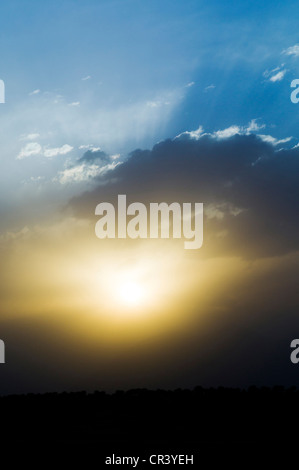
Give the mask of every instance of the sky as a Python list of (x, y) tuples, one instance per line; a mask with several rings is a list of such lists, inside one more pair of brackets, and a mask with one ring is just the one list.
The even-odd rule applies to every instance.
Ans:
[[(0, 78), (5, 84), (5, 103), (0, 103), (0, 249), (1, 253), (0, 292), (0, 337), (5, 341), (7, 362), (0, 366), (0, 393), (96, 389), (214, 386), (297, 385), (299, 372), (289, 359), (291, 340), (298, 336), (298, 216), (298, 171), (299, 145), (298, 120), (299, 104), (291, 103), (291, 82), (299, 77), (298, 6), (295, 1), (242, 2), (157, 0), (13, 1), (0, 2)], [(95, 205), (106, 200), (115, 204), (118, 194), (127, 194), (129, 202), (204, 202), (204, 245), (198, 252), (186, 253), (178, 240), (98, 240), (95, 235)]]

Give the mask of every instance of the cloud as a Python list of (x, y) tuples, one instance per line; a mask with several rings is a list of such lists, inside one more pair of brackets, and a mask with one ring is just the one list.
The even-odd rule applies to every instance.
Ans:
[(283, 51), (282, 53), (286, 55), (292, 55), (296, 57), (298, 57), (299, 55), (299, 45), (297, 44), (295, 45), (290, 47)]
[(199, 127), (197, 130), (193, 131), (186, 131), (182, 133), (175, 137), (175, 139), (183, 138), (184, 137), (189, 138), (189, 137), (193, 139), (197, 140), (202, 136), (203, 132), (203, 128), (204, 127), (200, 126)]
[(29, 93), (29, 96), (31, 96), (39, 94), (41, 90), (39, 89), (37, 89)]
[(53, 148), (46, 148), (43, 153), (44, 156), (50, 158), (59, 155), (64, 155), (68, 153), (73, 150), (73, 147), (67, 144), (63, 145), (64, 146)]
[(74, 106), (75, 107), (80, 106), (80, 102), (78, 100), (77, 102), (73, 102), (68, 104), (68, 106)]
[(246, 129), (246, 133), (251, 133), (257, 131), (266, 127), (265, 124), (259, 124), (257, 123), (257, 119), (252, 119), (248, 125)]
[(195, 83), (196, 82), (193, 81), (189, 82), (186, 86), (185, 84), (185, 88), (189, 88), (195, 85)]
[(67, 217), (53, 225), (45, 224), (41, 224), (27, 225), (23, 227), (19, 230), (11, 231), (7, 231), (0, 234), (0, 246), (3, 242), (4, 246), (5, 246), (7, 242), (15, 242), (21, 240), (28, 240), (39, 237), (42, 235), (49, 235), (66, 234), (70, 229), (75, 230), (87, 226), (86, 220), (82, 220), (71, 217)]
[(241, 126), (233, 125), (225, 129), (216, 131), (212, 133), (205, 133), (201, 125), (197, 130), (193, 131), (186, 131), (182, 133), (175, 137), (175, 139), (184, 137), (193, 139), (197, 140), (203, 136), (208, 135), (214, 138), (219, 139), (225, 139), (233, 136), (237, 134), (241, 135), (248, 134), (255, 132), (261, 129), (265, 128), (265, 124), (258, 124), (256, 119), (252, 119), (247, 126)]
[[(259, 131), (260, 130), (266, 128), (265, 124), (259, 124), (256, 119), (252, 119), (247, 126), (243, 126), (233, 125), (227, 128), (220, 130), (215, 131), (212, 133), (205, 133), (201, 125), (197, 130), (193, 131), (186, 131), (182, 133), (175, 137), (175, 139), (184, 139), (182, 138), (198, 140), (204, 136), (209, 136), (212, 138), (220, 140), (228, 139), (236, 135), (249, 135)], [(270, 144), (274, 146), (278, 146), (291, 141), (294, 137), (287, 137), (282, 139), (278, 139), (270, 135), (262, 134), (256, 134), (261, 140)]]
[(84, 153), (82, 157), (78, 159), (76, 163), (67, 168), (62, 171), (60, 171), (53, 181), (59, 182), (61, 184), (65, 184), (82, 182), (94, 179), (99, 176), (104, 175), (107, 171), (115, 169), (121, 162), (117, 161), (119, 159), (120, 155), (109, 156), (99, 148), (88, 145), (83, 145), (79, 147), (84, 148), (88, 147), (88, 150)]
[(17, 159), (23, 159), (31, 156), (40, 154), (42, 150), (42, 148), (40, 144), (36, 142), (32, 142), (27, 144), (22, 148), (17, 157)]
[(95, 178), (99, 173), (100, 167), (96, 165), (89, 165), (81, 164), (81, 165), (61, 171), (55, 179), (55, 180), (60, 182), (62, 184), (66, 184), (72, 182), (80, 182), (85, 181), (91, 178)]
[(35, 142), (30, 142), (23, 147), (19, 153), (17, 157), (17, 159), (21, 159), (32, 156), (40, 154), (48, 158), (50, 158), (59, 155), (64, 155), (68, 153), (72, 150), (73, 150), (73, 147), (67, 144), (64, 145), (60, 147), (54, 148), (45, 147), (43, 148), (39, 143)]
[(85, 163), (81, 164), (64, 170), (60, 172), (56, 178), (54, 178), (54, 181), (58, 181), (61, 184), (65, 184), (77, 182), (82, 182), (96, 178), (97, 176), (104, 175), (107, 171), (112, 170), (119, 164), (115, 163), (112, 163), (101, 167), (95, 164), (89, 165)]
[(82, 81), (86, 81), (91, 79), (91, 76), (89, 75), (87, 76), (86, 76), (81, 79)]
[(85, 145), (81, 145), (80, 144), (79, 149), (91, 149), (93, 146), (93, 144), (83, 144)]
[(263, 141), (271, 144), (275, 146), (283, 144), (289, 142), (294, 137), (288, 137), (280, 140), (275, 138), (270, 135), (265, 135), (259, 134), (259, 136)]
[(238, 126), (234, 125), (228, 128), (214, 132), (215, 133), (213, 135), (217, 138), (221, 139), (225, 139), (233, 136), (237, 134), (241, 134), (243, 129)]
[(210, 85), (204, 88), (204, 92), (207, 92), (216, 88), (217, 87), (213, 84)]
[(101, 148), (99, 147), (94, 147), (94, 145), (92, 144), (84, 144), (86, 145), (81, 145), (80, 144), (79, 149), (84, 149), (82, 150), (86, 149), (91, 150), (93, 152), (101, 150)]
[(58, 94), (53, 101), (54, 104), (62, 104), (64, 100), (64, 96), (59, 94)]
[(284, 64), (282, 64), (282, 65), (271, 70), (266, 70), (263, 74), (264, 77), (269, 81), (273, 83), (281, 81), (284, 77), (287, 72), (287, 69), (283, 68), (284, 66)]
[(275, 75), (271, 76), (269, 80), (272, 82), (274, 82), (281, 81), (284, 77), (287, 71), (285, 68), (284, 70), (282, 70), (276, 73)]
[(33, 177), (34, 176), (30, 177), (30, 181), (35, 182), (39, 182), (45, 179), (45, 177), (43, 176), (39, 176)]
[(158, 100), (156, 101), (149, 101), (147, 102), (147, 106), (151, 108), (156, 108), (161, 106), (162, 104), (162, 102)]
[(204, 227), (204, 244), (200, 251), (200, 257), (234, 256), (252, 259), (285, 255), (299, 250), (299, 223), (297, 212), (299, 193), (297, 178), (299, 171), (299, 148), (276, 150), (277, 141), (267, 140), (253, 134), (238, 134), (236, 126), (219, 139), (205, 133), (193, 139), (190, 133), (184, 133), (172, 140), (166, 140), (154, 146), (152, 150), (137, 150), (131, 153), (130, 158), (119, 166), (95, 176), (99, 183), (96, 188), (71, 200), (70, 205), (79, 218), (85, 217), (94, 220), (94, 209), (100, 201), (116, 203), (117, 194), (126, 194), (129, 201), (139, 201), (147, 204), (152, 201), (179, 202), (203, 202), (206, 209)]
[(27, 238), (30, 236), (30, 229), (26, 226), (21, 229), (22, 230), (16, 231), (8, 231), (4, 233), (0, 234), (0, 243), (6, 242), (15, 241), (22, 239)]
[(226, 139), (238, 134), (240, 135), (249, 134), (250, 134), (264, 128), (266, 126), (263, 124), (259, 124), (257, 123), (257, 119), (252, 119), (248, 125), (247, 126), (243, 126), (233, 125), (225, 129), (216, 131), (215, 132), (211, 134), (211, 136), (220, 139)]
[(93, 162), (97, 160), (102, 162), (106, 162), (106, 163), (110, 161), (110, 157), (104, 152), (100, 150), (102, 149), (96, 148), (92, 148), (88, 150), (84, 153), (84, 155), (77, 161), (81, 162), (85, 162), (89, 163)]
[(35, 140), (39, 138), (40, 136), (40, 134), (36, 133), (31, 133), (29, 134), (22, 134), (20, 138), (20, 140)]

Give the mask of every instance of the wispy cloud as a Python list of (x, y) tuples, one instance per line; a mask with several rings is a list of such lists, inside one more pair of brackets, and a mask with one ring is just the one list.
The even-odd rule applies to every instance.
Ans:
[(96, 147), (92, 144), (88, 144), (86, 145), (80, 145), (79, 147), (80, 151), (82, 149), (90, 150), (92, 152), (96, 152), (101, 150), (101, 148), (100, 147)]
[(246, 132), (249, 133), (256, 131), (257, 131), (266, 127), (265, 124), (261, 124), (257, 123), (257, 119), (252, 119), (248, 125), (246, 129)]
[(286, 69), (280, 71), (279, 72), (272, 76), (271, 76), (269, 80), (272, 82), (274, 82), (281, 81), (284, 77), (287, 71)]
[(104, 174), (108, 171), (113, 169), (121, 163), (113, 162), (101, 167), (95, 164), (89, 165), (85, 163), (76, 166), (71, 168), (69, 168), (59, 172), (58, 176), (54, 177), (54, 181), (58, 182), (61, 184), (63, 184), (83, 182)]
[(220, 139), (226, 139), (238, 134), (241, 135), (248, 135), (266, 127), (265, 124), (259, 124), (256, 119), (252, 119), (247, 126), (243, 126), (233, 125), (225, 129), (216, 131), (211, 135), (214, 137)]
[(35, 95), (39, 94), (41, 90), (39, 89), (35, 89), (37, 90), (33, 90), (33, 91), (29, 93), (29, 96)]
[(158, 101), (149, 101), (146, 103), (148, 107), (152, 108), (156, 108), (161, 106), (162, 105), (161, 101), (157, 100)]
[(205, 135), (218, 139), (226, 139), (238, 134), (241, 135), (248, 135), (266, 127), (265, 124), (259, 124), (257, 119), (252, 119), (247, 126), (232, 125), (227, 128), (220, 130), (215, 131), (212, 133), (205, 133), (203, 128), (201, 125), (196, 131), (185, 131), (174, 138), (177, 139), (184, 137), (190, 138), (196, 140), (198, 140)]
[(51, 157), (49, 158), (59, 155), (64, 155), (68, 153), (72, 150), (73, 150), (73, 147), (67, 144), (63, 145), (64, 146), (53, 148), (48, 148), (44, 150), (43, 155), (46, 157)]
[(31, 178), (30, 176), (30, 181), (35, 182), (39, 182), (45, 179), (45, 177), (43, 176), (35, 176), (37, 177), (32, 176)]
[(281, 81), (285, 76), (287, 72), (287, 69), (282, 67), (284, 67), (284, 64), (282, 64), (282, 65), (271, 70), (266, 70), (263, 74), (264, 77), (269, 81), (273, 83)]
[(271, 144), (275, 146), (286, 143), (293, 139), (293, 137), (289, 137), (282, 139), (277, 139), (270, 135), (265, 135), (259, 134), (259, 136), (263, 141)]
[(203, 128), (204, 127), (200, 126), (199, 127), (197, 130), (193, 131), (187, 131), (183, 132), (180, 134), (176, 136), (174, 140), (177, 139), (181, 138), (185, 136), (185, 137), (189, 137), (195, 140), (198, 140), (203, 134)]
[(44, 156), (45, 157), (50, 158), (59, 155), (64, 155), (68, 153), (72, 150), (73, 150), (73, 147), (67, 144), (64, 145), (60, 147), (53, 148), (45, 147), (47, 148), (42, 148), (42, 147), (39, 143), (35, 142), (30, 142), (23, 147), (19, 153), (17, 157), (17, 159), (22, 159), (39, 154)]
[(72, 106), (75, 107), (80, 106), (80, 102), (78, 100), (77, 102), (73, 102), (68, 104), (68, 106)]
[(237, 134), (241, 134), (243, 132), (241, 127), (234, 125), (222, 130), (219, 130), (213, 133), (213, 136), (220, 139), (224, 139), (229, 138)]
[(290, 47), (283, 51), (282, 53), (286, 55), (292, 56), (299, 57), (299, 44), (297, 44), (295, 45)]
[(36, 142), (31, 142), (27, 144), (22, 148), (17, 157), (17, 159), (23, 159), (31, 156), (40, 154), (42, 150), (42, 148), (40, 144)]
[(91, 78), (91, 76), (89, 75), (84, 77), (80, 80), (84, 81), (92, 79)]
[(204, 92), (207, 92), (212, 90), (216, 88), (217, 87), (213, 84), (210, 85), (204, 88)]
[(187, 88), (191, 87), (195, 85), (195, 82), (193, 81), (190, 82), (184, 87)]
[(40, 136), (40, 134), (36, 133), (30, 133), (28, 134), (23, 134), (20, 136), (20, 140), (35, 140), (39, 138)]

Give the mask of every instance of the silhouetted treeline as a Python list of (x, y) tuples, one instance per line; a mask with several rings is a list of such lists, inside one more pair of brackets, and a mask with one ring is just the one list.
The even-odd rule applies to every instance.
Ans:
[(107, 394), (103, 392), (95, 392), (89, 395), (85, 392), (36, 394), (5, 396), (0, 398), (0, 408), (2, 441), (20, 442), (24, 441), (39, 442), (96, 442), (102, 445), (120, 443), (134, 443), (144, 447), (148, 443), (169, 443), (182, 446), (197, 443), (198, 446), (213, 443), (249, 444), (286, 443), (297, 442), (296, 428), (299, 417), (299, 391), (294, 387), (287, 389), (278, 386), (273, 388), (261, 388), (251, 387), (247, 390), (222, 388), (208, 389), (197, 387), (192, 391), (180, 389), (174, 391), (138, 389)]

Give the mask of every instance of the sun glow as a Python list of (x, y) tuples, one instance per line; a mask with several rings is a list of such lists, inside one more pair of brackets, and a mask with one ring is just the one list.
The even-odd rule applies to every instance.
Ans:
[(133, 281), (129, 281), (124, 283), (120, 286), (119, 293), (119, 301), (124, 304), (130, 306), (137, 306), (143, 303), (146, 299), (146, 291), (144, 287), (140, 283)]
[(102, 317), (108, 314), (110, 319), (114, 317), (127, 318), (136, 318), (136, 316), (146, 318), (149, 316), (152, 318), (159, 312), (165, 312), (172, 301), (173, 293), (178, 289), (174, 286), (175, 280), (173, 278), (168, 265), (165, 261), (165, 257), (173, 267), (176, 262), (176, 257), (163, 252), (158, 256), (153, 256), (153, 252), (138, 252), (126, 251), (117, 255), (108, 253), (101, 257), (101, 262), (94, 263), (94, 268), (89, 271), (90, 284), (90, 300), (94, 299), (93, 301), (96, 306), (96, 311), (100, 313)]

